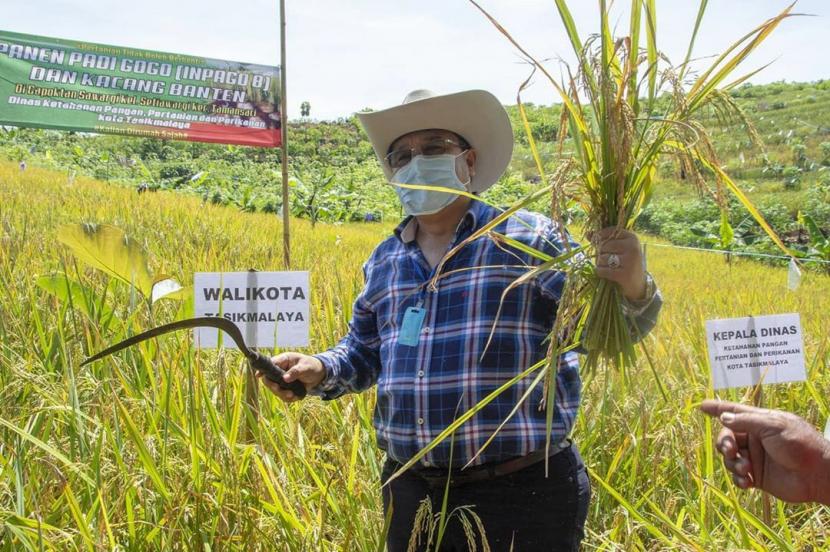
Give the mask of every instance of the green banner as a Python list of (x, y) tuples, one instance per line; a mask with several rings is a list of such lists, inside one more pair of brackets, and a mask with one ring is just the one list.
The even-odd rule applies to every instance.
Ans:
[(279, 69), (275, 67), (58, 39), (0, 31), (0, 124), (6, 125), (172, 139), (271, 147), (280, 146)]

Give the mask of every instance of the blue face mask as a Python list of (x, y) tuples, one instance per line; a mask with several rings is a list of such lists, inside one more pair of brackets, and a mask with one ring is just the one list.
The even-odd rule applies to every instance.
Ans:
[[(409, 163), (398, 170), (392, 177), (392, 182), (404, 184), (412, 184), (438, 186), (465, 191), (470, 180), (465, 183), (458, 178), (456, 170), (456, 160), (460, 155), (447, 154), (430, 156), (416, 155)], [(416, 216), (433, 214), (438, 212), (454, 201), (459, 195), (441, 191), (409, 189), (395, 186), (395, 190), (407, 214)]]

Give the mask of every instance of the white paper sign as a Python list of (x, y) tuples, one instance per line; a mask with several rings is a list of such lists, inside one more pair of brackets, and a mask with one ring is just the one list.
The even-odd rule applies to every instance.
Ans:
[[(220, 316), (233, 322), (239, 327), (247, 345), (252, 348), (272, 348), (276, 346), (307, 346), (309, 338), (309, 272), (252, 272), (196, 273), (194, 279), (194, 316)], [(195, 333), (196, 348), (218, 348), (220, 331), (212, 328), (198, 328)], [(228, 335), (222, 335), (222, 346), (229, 348), (237, 348)]]
[(707, 340), (714, 387), (718, 389), (755, 385), (762, 380), (764, 384), (802, 381), (806, 379), (802, 332), (799, 313), (706, 321)]

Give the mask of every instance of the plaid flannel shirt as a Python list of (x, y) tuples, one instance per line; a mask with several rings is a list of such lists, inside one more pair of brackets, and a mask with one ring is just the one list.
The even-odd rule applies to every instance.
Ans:
[[(406, 462), (463, 413), (511, 378), (547, 356), (546, 338), (552, 328), (565, 278), (563, 272), (549, 271), (509, 292), (502, 303), (504, 288), (540, 261), (511, 247), (500, 247), (484, 236), (463, 247), (445, 266), (435, 292), (426, 285), (434, 274), (415, 240), (416, 220), (410, 216), (376, 248), (364, 266), (365, 286), (355, 301), (349, 332), (333, 349), (317, 355), (327, 370), (327, 378), (311, 393), (330, 400), (349, 392), (360, 392), (377, 384), (377, 399), (374, 417), (378, 446), (398, 462)], [(511, 412), (530, 385), (532, 378), (525, 378), (501, 394), (455, 432), (451, 463), (449, 438), (421, 459), (422, 466), (459, 467), (467, 463)], [(546, 445), (545, 411), (539, 407), (543, 392), (540, 383), (473, 464), (498, 461), (527, 454)], [(559, 227), (547, 217), (521, 210), (493, 230), (556, 257), (566, 250)], [(580, 404), (581, 384), (576, 351), (560, 355), (552, 436), (554, 443), (568, 436)], [(458, 225), (451, 248), (497, 216), (499, 211), (475, 200)], [(401, 344), (398, 340), (405, 311), (418, 305), (426, 310), (416, 346)], [(643, 335), (653, 328), (662, 302), (658, 293), (635, 313), (635, 322)], [(496, 324), (496, 314), (501, 303), (501, 311)], [(491, 341), (484, 350), (495, 324)]]

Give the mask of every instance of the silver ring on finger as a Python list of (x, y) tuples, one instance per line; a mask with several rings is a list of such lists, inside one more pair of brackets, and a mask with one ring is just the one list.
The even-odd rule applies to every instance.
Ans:
[(608, 267), (612, 269), (616, 269), (620, 268), (621, 264), (620, 257), (616, 254), (610, 254), (608, 257)]

